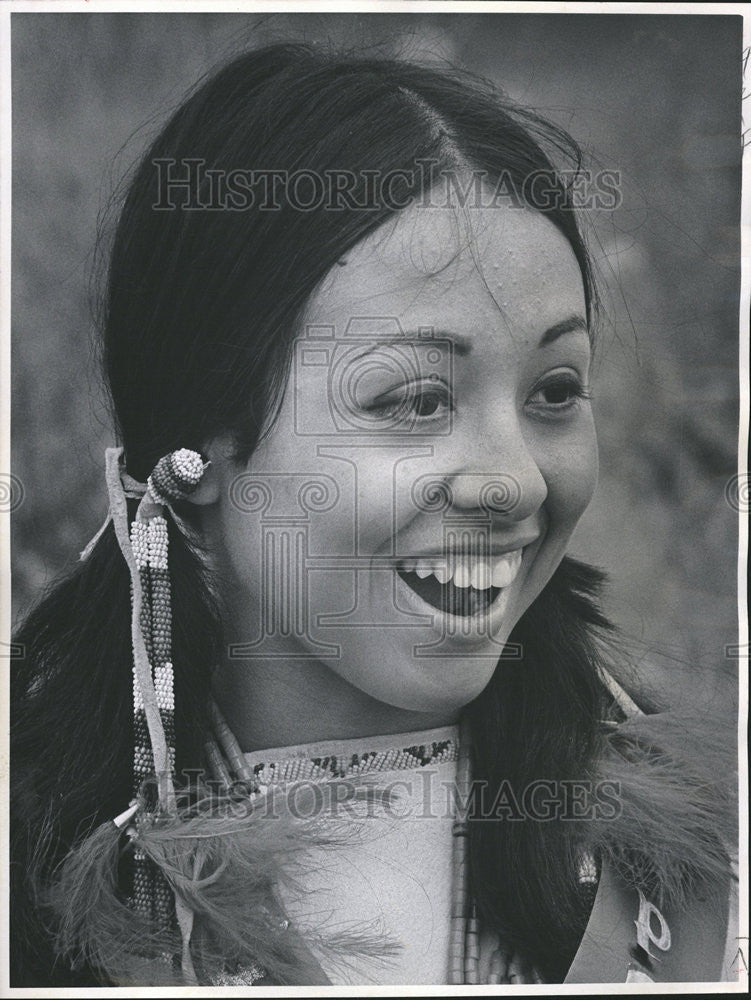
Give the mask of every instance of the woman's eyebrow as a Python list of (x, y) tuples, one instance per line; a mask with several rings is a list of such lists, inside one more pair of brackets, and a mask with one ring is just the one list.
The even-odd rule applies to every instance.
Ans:
[(543, 334), (538, 346), (543, 347), (552, 343), (561, 336), (568, 333), (581, 331), (588, 334), (588, 325), (585, 319), (579, 315), (572, 315), (547, 329)]
[(472, 346), (470, 339), (453, 331), (436, 330), (431, 327), (426, 327), (416, 331), (408, 331), (403, 339), (411, 343), (419, 345), (430, 346), (432, 342), (444, 342), (449, 341), (453, 346), (453, 352), (459, 356), (465, 356), (471, 354)]
[[(427, 347), (436, 342), (451, 342), (452, 352), (455, 356), (465, 357), (471, 353), (472, 345), (469, 339), (453, 331), (436, 330), (430, 326), (416, 330), (408, 330), (402, 335), (385, 340), (379, 340), (366, 347), (358, 357), (363, 357), (379, 349), (408, 344)], [(548, 346), (565, 334), (576, 332), (583, 332), (589, 336), (588, 325), (584, 317), (578, 314), (573, 314), (548, 328), (542, 335), (538, 347)]]
[(409, 330), (402, 335), (385, 340), (376, 340), (367, 347), (357, 358), (363, 357), (377, 350), (407, 344), (418, 347), (423, 346), (427, 348), (432, 344), (450, 342), (452, 346), (452, 353), (458, 356), (465, 356), (470, 354), (472, 349), (470, 340), (462, 335), (451, 331), (436, 330), (431, 327), (425, 327), (418, 330)]

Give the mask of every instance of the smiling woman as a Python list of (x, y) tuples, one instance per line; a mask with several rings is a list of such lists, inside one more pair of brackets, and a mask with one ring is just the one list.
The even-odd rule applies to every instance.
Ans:
[(578, 149), (569, 137), (471, 80), (405, 63), (330, 56), (299, 46), (275, 46), (243, 55), (199, 87), (167, 124), (136, 171), (123, 206), (109, 272), (103, 355), (122, 447), (107, 452), (110, 517), (73, 572), (32, 612), (16, 638), (28, 651), (14, 678), (14, 985), (559, 983), (724, 979), (730, 872), (727, 792), (715, 780), (724, 767), (714, 734), (652, 709), (597, 606), (598, 572), (566, 556), (572, 533), (596, 488), (597, 448), (589, 397), (596, 305), (588, 258), (560, 165), (578, 165)]
[[(412, 206), (352, 249), (324, 279), (307, 304), (298, 345), (311, 344), (313, 331), (328, 331), (314, 342), (330, 351), (328, 364), (301, 364), (248, 463), (234, 461), (225, 441), (208, 441), (203, 450), (211, 462), (198, 499), (200, 530), (231, 590), (227, 626), (236, 643), (250, 643), (262, 634), (270, 637), (252, 660), (229, 660), (216, 675), (230, 725), (247, 750), (278, 738), (289, 744), (323, 738), (332, 731), (347, 737), (457, 722), (461, 709), (484, 690), (513, 628), (552, 577), (595, 486), (597, 458), (592, 414), (586, 399), (590, 354), (582, 273), (568, 240), (541, 213), (504, 206), (458, 208), (437, 194), (433, 207)], [(264, 509), (252, 514), (234, 504), (231, 485), (242, 474), (277, 483), (275, 516), (294, 517), (299, 481), (285, 476), (318, 469), (335, 483), (339, 502), (309, 530), (308, 547), (332, 557), (328, 569), (307, 563), (315, 581), (303, 632), (273, 630), (277, 606), (264, 600)], [(313, 415), (325, 406), (333, 377), (350, 388), (341, 394), (340, 416), (358, 425), (356, 436), (311, 424), (305, 434), (295, 433), (295, 409)], [(421, 502), (415, 488), (445, 490), (445, 503), (438, 511)], [(278, 661), (263, 684), (258, 681), (268, 655)], [(368, 322), (357, 337), (351, 318), (370, 314)], [(313, 717), (303, 711), (313, 698), (325, 707)], [(508, 497), (483, 497), (496, 482)], [(351, 542), (356, 499), (356, 546)], [(307, 653), (318, 669), (299, 660)]]

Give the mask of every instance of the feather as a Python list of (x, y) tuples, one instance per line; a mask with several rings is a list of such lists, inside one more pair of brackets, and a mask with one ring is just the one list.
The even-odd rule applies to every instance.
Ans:
[(634, 715), (609, 733), (600, 767), (600, 777), (614, 784), (619, 805), (616, 816), (595, 820), (587, 831), (590, 846), (604, 854), (628, 884), (658, 893), (661, 899), (679, 908), (685, 906), (690, 896), (727, 883), (731, 872), (731, 846), (737, 839), (734, 787), (737, 775), (729, 760), (729, 725), (720, 721), (665, 712), (654, 715)]
[[(356, 953), (375, 960), (393, 955), (396, 947), (376, 927), (346, 929), (306, 942), (286, 930), (279, 888), (301, 893), (301, 880), (313, 850), (340, 848), (362, 834), (359, 825), (320, 811), (320, 787), (301, 783), (275, 788), (252, 800), (206, 799), (177, 807), (171, 814), (150, 814), (147, 821), (139, 823), (134, 843), (161, 871), (184, 909), (193, 913), (190, 956), (200, 982), (213, 982), (225, 968), (260, 965), (275, 983), (299, 983), (300, 969), (311, 963), (308, 944), (340, 958)], [(117, 892), (118, 863), (128, 846), (111, 821), (83, 840), (64, 860), (48, 901), (58, 920), (57, 949), (76, 963), (89, 962), (115, 985), (176, 984), (186, 981), (180, 967), (188, 966), (179, 928), (166, 929), (135, 912)], [(387, 802), (389, 796), (370, 782), (342, 782), (332, 779), (322, 784), (335, 804)]]
[[(217, 982), (224, 973), (261, 965), (274, 984), (310, 984), (311, 949), (320, 950), (333, 967), (346, 965), (354, 956), (378, 963), (393, 957), (398, 946), (378, 926), (344, 927), (302, 940), (286, 923), (281, 897), (302, 893), (305, 877), (320, 850), (337, 850), (367, 835), (346, 809), (336, 812), (325, 808), (326, 792), (332, 804), (387, 802), (391, 797), (378, 786), (373, 780), (309, 782), (274, 787), (252, 798), (228, 797), (176, 803), (175, 811), (138, 823), (136, 845), (163, 873), (181, 906), (193, 913), (189, 956), (200, 983)], [(644, 889), (660, 905), (683, 906), (703, 888), (726, 885), (731, 870), (728, 845), (736, 840), (733, 806), (733, 773), (727, 762), (727, 740), (718, 722), (665, 713), (634, 716), (607, 732), (596, 777), (615, 788), (617, 809), (567, 826), (571, 839), (607, 858), (627, 884)], [(76, 961), (89, 961), (111, 982), (121, 985), (184, 983), (181, 935), (177, 927), (165, 929), (135, 913), (118, 893), (118, 862), (128, 845), (111, 822), (98, 828), (65, 858), (50, 900), (58, 919), (58, 949)]]

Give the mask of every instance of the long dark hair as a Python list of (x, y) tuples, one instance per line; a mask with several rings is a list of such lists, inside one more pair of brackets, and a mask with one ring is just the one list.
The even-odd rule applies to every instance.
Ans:
[[(112, 397), (114, 418), (131, 476), (143, 481), (161, 456), (179, 447), (196, 448), (219, 432), (232, 432), (240, 460), (249, 458), (288, 369), (289, 350), (305, 305), (319, 282), (343, 254), (424, 191), (431, 175), (418, 165), (431, 162), (437, 170), (481, 170), (491, 182), (503, 176), (521, 198), (531, 172), (543, 171), (553, 195), (541, 209), (566, 236), (580, 264), (590, 318), (596, 307), (588, 254), (571, 207), (569, 189), (556, 167), (580, 169), (580, 150), (564, 132), (508, 102), (479, 80), (396, 61), (331, 56), (301, 45), (275, 45), (240, 56), (199, 87), (180, 107), (144, 156), (129, 185), (112, 249), (103, 324), (103, 362)], [(96, 823), (118, 813), (129, 798), (132, 733), (128, 574), (110, 526), (90, 555), (31, 612), (15, 638), (24, 651), (12, 681), (13, 853), (12, 926), (15, 985), (87, 985), (101, 981), (95, 968), (72, 969), (56, 959), (36, 896), (65, 852)], [(496, 786), (503, 776), (520, 790), (536, 778), (578, 778), (591, 772), (601, 746), (600, 722), (607, 710), (608, 698), (597, 673), (597, 634), (609, 628), (596, 607), (597, 574), (567, 559), (511, 638), (523, 648), (522, 661), (501, 661), (489, 688), (471, 707), (478, 775)], [(574, 851), (569, 827), (559, 823), (538, 824), (479, 823), (471, 845), (482, 917), (529, 955), (545, 940), (544, 973), (553, 980), (564, 976), (587, 919), (571, 874)], [(211, 664), (218, 662), (221, 643), (218, 615), (198, 559), (179, 532), (170, 528), (178, 771), (198, 766)], [(264, 190), (238, 211), (182, 210), (180, 191), (164, 182), (184, 175), (189, 160), (202, 161), (203, 177), (196, 190), (204, 206), (213, 199), (209, 171), (264, 170), (348, 171), (354, 180), (346, 207), (338, 212), (322, 201), (304, 211), (279, 192), (263, 207)], [(366, 187), (371, 172), (394, 177), (388, 197), (374, 200)]]

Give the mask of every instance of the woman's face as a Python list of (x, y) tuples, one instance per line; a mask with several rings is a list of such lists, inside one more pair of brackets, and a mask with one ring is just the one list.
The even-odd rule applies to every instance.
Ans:
[(245, 664), (283, 662), (312, 665), (347, 705), (354, 691), (398, 709), (450, 715), (479, 694), (488, 682), (513, 627), (550, 579), (593, 492), (598, 471), (595, 433), (587, 392), (591, 354), (581, 273), (569, 243), (550, 221), (534, 211), (504, 206), (457, 210), (414, 205), (349, 252), (330, 272), (309, 303), (278, 414), (246, 467), (232, 462), (217, 442), (208, 449), (220, 488), (218, 502), (203, 512), (216, 546), (228, 618), (229, 657)]

